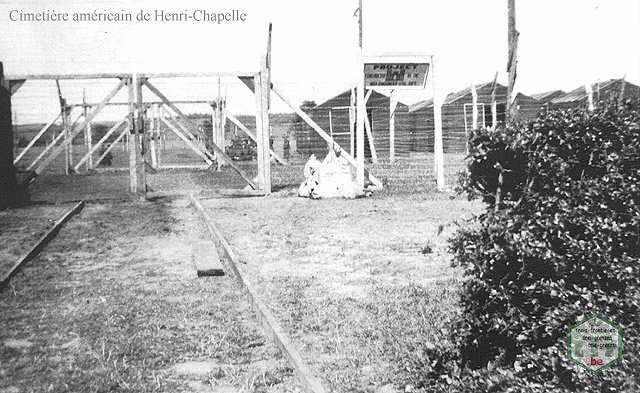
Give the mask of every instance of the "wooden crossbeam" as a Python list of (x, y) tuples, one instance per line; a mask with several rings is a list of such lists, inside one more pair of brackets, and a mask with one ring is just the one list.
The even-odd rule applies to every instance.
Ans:
[(35, 175), (40, 175), (55, 158), (66, 149), (76, 135), (83, 131), (87, 123), (91, 121), (103, 110), (106, 105), (121, 89), (126, 83), (126, 79), (122, 79), (117, 85), (88, 116), (82, 123), (71, 131), (68, 139), (66, 140), (51, 153), (35, 170)]
[[(256, 135), (249, 129), (237, 118), (232, 114), (229, 111), (225, 110), (225, 114), (229, 120), (233, 123), (251, 139), (257, 143)], [(278, 162), (283, 165), (289, 165), (286, 161), (280, 157), (271, 149), (270, 150), (271, 156)]]
[[(272, 91), (286, 104), (293, 110), (326, 141), (334, 146), (340, 147), (320, 126), (303, 111), (294, 105), (272, 84)], [(356, 160), (341, 147), (341, 154), (352, 166), (357, 168)], [(378, 188), (382, 189), (382, 183), (374, 176), (369, 171), (368, 176), (371, 182)]]
[[(211, 105), (212, 101), (210, 100), (174, 100), (173, 103), (176, 104), (204, 104)], [(92, 107), (98, 105), (98, 103), (87, 103), (85, 104), (79, 103), (75, 104), (70, 104), (66, 106), (73, 107), (84, 107), (82, 106)], [(106, 106), (127, 106), (130, 104), (127, 102), (109, 102)], [(154, 105), (161, 104), (161, 101), (147, 101), (144, 103), (145, 107), (150, 107)]]
[[(163, 101), (163, 103), (176, 113), (179, 117), (199, 134), (205, 137), (198, 129), (197, 125), (183, 113), (165, 96), (154, 86), (147, 80), (144, 80), (144, 83), (150, 91)], [(228, 163), (228, 165), (236, 171), (251, 188), (257, 189), (256, 185), (246, 173), (234, 163), (232, 159), (225, 153), (223, 149), (218, 146), (213, 142), (211, 145), (219, 157)], [(208, 151), (207, 154), (209, 156)]]
[(156, 73), (150, 73), (138, 74), (142, 78), (188, 78), (211, 77), (209, 78), (218, 77), (252, 77), (259, 72), (253, 71), (230, 71), (226, 72), (224, 71), (222, 72), (178, 72)]
[(60, 118), (61, 114), (58, 114), (57, 116), (43, 127), (29, 143), (20, 153), (15, 159), (13, 163), (14, 163), (14, 165), (18, 163), (24, 156), (33, 146), (40, 137), (49, 130), (50, 127)]
[(100, 73), (96, 74), (36, 74), (14, 75), (7, 76), (6, 79), (13, 80), (75, 80), (98, 79), (107, 79), (120, 78), (120, 79), (128, 77), (128, 74), (119, 74)]
[(83, 158), (75, 165), (73, 169), (77, 172), (81, 165), (91, 157), (102, 145), (108, 138), (120, 128), (123, 124), (128, 123), (128, 119), (124, 118), (113, 126), (112, 128), (108, 130), (106, 134), (97, 142)]

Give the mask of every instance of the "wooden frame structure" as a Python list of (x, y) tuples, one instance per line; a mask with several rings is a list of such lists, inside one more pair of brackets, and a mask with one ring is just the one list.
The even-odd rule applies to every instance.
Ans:
[[(114, 79), (116, 83), (112, 90), (98, 103), (87, 103), (84, 96), (82, 104), (69, 105), (59, 92), (61, 109), (59, 115), (39, 131), (35, 137), (15, 159), (14, 164), (23, 159), (27, 150), (33, 146), (60, 117), (63, 121), (64, 131), (54, 138), (27, 169), (31, 174), (27, 181), (31, 182), (41, 175), (60, 154), (66, 154), (66, 172), (78, 172), (84, 164), (87, 170), (95, 168), (114, 147), (117, 142), (124, 141), (128, 145), (129, 159), (130, 192), (141, 197), (146, 196), (146, 168), (161, 169), (162, 165), (156, 144), (159, 138), (159, 124), (163, 123), (204, 160), (207, 168), (217, 163), (229, 166), (248, 184), (248, 188), (266, 195), (271, 194), (271, 158), (283, 165), (288, 164), (270, 148), (270, 135), (269, 112), (271, 101), (270, 93), (273, 92), (326, 141), (331, 146), (342, 151), (342, 155), (356, 169), (363, 188), (365, 175), (374, 186), (382, 189), (382, 183), (372, 175), (364, 170), (363, 154), (356, 160), (353, 155), (343, 151), (330, 134), (326, 132), (273, 85), (271, 78), (271, 28), (270, 24), (266, 55), (262, 58), (259, 70), (251, 72), (116, 73), (84, 74), (41, 74), (6, 76), (7, 90), (13, 95), (27, 80), (54, 80), (57, 84), (61, 80), (93, 80)], [(215, 105), (212, 101), (172, 101), (149, 80), (163, 78), (236, 77), (254, 93), (256, 105), (256, 133), (251, 132), (240, 120), (227, 110), (219, 92)], [(224, 124), (228, 119), (257, 144), (258, 176), (252, 180), (224, 151)], [(91, 123), (106, 106), (122, 106), (128, 108), (127, 116), (118, 122), (93, 146), (91, 139)], [(208, 103), (213, 107), (211, 139), (187, 116), (178, 108), (177, 103)], [(85, 133), (86, 153), (78, 163), (73, 164), (71, 153), (73, 139), (81, 133)], [(95, 162), (94, 155), (107, 139), (119, 132), (114, 142)], [(128, 102), (112, 102), (112, 99), (126, 86), (128, 93)], [(145, 128), (145, 117), (149, 109), (153, 111), (154, 117), (150, 131)], [(144, 102), (142, 93), (143, 89), (150, 91), (159, 100)], [(74, 121), (70, 121), (70, 114), (75, 107), (83, 110)], [(359, 123), (371, 135), (371, 125), (365, 125), (365, 118)], [(199, 143), (209, 140), (208, 146), (204, 147)], [(358, 143), (362, 144), (364, 138), (360, 138)], [(375, 149), (371, 145), (371, 150), (375, 155)], [(362, 153), (363, 147), (356, 150)], [(357, 116), (364, 115), (361, 110)], [(161, 116), (164, 111), (168, 116)], [(362, 88), (359, 94), (364, 94)]]
[[(83, 163), (89, 171), (94, 168), (115, 145), (111, 146), (93, 163), (93, 156), (109, 137), (120, 131), (116, 141), (127, 140), (129, 153), (130, 192), (143, 196), (146, 192), (145, 169), (147, 165), (154, 169), (158, 169), (155, 145), (158, 124), (162, 122), (202, 158), (209, 167), (216, 161), (223, 161), (240, 175), (250, 188), (261, 191), (266, 195), (271, 192), (270, 172), (268, 167), (270, 163), (268, 157), (275, 155), (277, 162), (287, 163), (268, 149), (268, 110), (262, 110), (262, 99), (257, 102), (257, 135), (251, 132), (225, 109), (220, 109), (218, 119), (223, 116), (231, 116), (240, 128), (252, 139), (260, 144), (266, 140), (267, 152), (267, 159), (258, 162), (259, 181), (256, 183), (227, 156), (224, 150), (224, 131), (222, 122), (213, 123), (217, 134), (210, 144), (211, 152), (196, 143), (207, 138), (195, 122), (188, 117), (177, 107), (176, 103), (207, 103), (211, 101), (172, 101), (159, 90), (149, 79), (157, 78), (216, 77), (233, 75), (240, 78), (250, 77), (259, 78), (268, 70), (264, 66), (261, 71), (253, 73), (171, 73), (149, 74), (44, 74), (7, 76), (7, 80), (11, 86), (11, 94), (15, 94), (27, 80), (82, 80), (117, 79), (115, 86), (99, 103), (88, 104), (84, 98), (82, 104), (69, 105), (61, 97), (61, 113), (44, 126), (13, 161), (14, 165), (24, 158), (27, 152), (53, 125), (61, 117), (64, 131), (53, 139), (26, 169), (32, 172), (29, 181), (41, 175), (60, 154), (64, 153), (66, 157), (66, 171), (79, 172)], [(72, 163), (70, 153), (71, 141), (82, 132), (87, 141), (91, 140), (91, 122), (107, 106), (128, 106), (128, 116), (116, 123), (95, 145), (87, 143), (87, 151), (78, 163)], [(153, 106), (155, 115), (152, 130), (145, 130), (145, 114)], [(110, 102), (126, 85), (128, 92), (128, 102)], [(143, 102), (143, 89), (147, 89), (157, 97), (159, 101)], [(82, 112), (74, 122), (69, 119), (74, 108), (81, 108)], [(264, 86), (259, 85), (257, 97), (263, 97)], [(168, 114), (168, 118), (159, 117), (156, 113), (162, 111)], [(127, 128), (120, 130), (126, 124)]]

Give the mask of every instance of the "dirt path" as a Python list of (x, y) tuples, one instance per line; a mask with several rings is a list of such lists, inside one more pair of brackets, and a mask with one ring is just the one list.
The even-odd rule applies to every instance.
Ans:
[(230, 278), (197, 278), (191, 262), (191, 244), (205, 233), (198, 218), (184, 201), (169, 203), (154, 203), (89, 205), (63, 229), (42, 254), (13, 279), (11, 286), (0, 294), (0, 392), (63, 391), (93, 392), (104, 391), (157, 392), (298, 391), (292, 371), (275, 347), (263, 335), (244, 296)]

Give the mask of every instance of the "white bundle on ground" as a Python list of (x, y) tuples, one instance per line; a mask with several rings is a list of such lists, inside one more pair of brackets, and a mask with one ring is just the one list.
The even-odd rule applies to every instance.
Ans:
[(351, 167), (348, 161), (331, 149), (321, 164), (313, 154), (306, 164), (304, 170), (305, 180), (301, 185), (299, 189), (298, 195), (302, 197), (308, 197), (313, 199), (328, 198), (343, 198), (352, 199), (363, 195), (363, 191), (356, 183), (353, 178)]

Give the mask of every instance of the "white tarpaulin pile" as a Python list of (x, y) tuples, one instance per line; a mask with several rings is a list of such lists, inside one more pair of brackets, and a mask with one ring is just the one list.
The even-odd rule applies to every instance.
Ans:
[(311, 155), (304, 168), (305, 181), (299, 186), (298, 196), (315, 199), (326, 198), (343, 198), (352, 199), (364, 195), (363, 191), (355, 182), (349, 162), (331, 149), (322, 162), (318, 161), (315, 155)]

